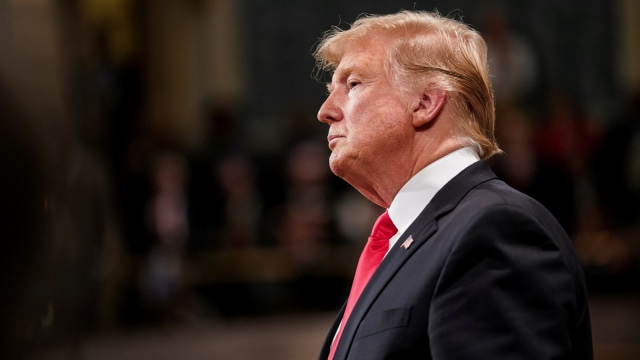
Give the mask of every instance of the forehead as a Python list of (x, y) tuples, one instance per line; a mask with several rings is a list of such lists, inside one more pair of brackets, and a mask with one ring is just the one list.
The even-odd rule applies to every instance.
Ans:
[(355, 73), (361, 76), (372, 77), (381, 75), (384, 68), (384, 63), (386, 58), (388, 45), (387, 41), (380, 39), (372, 39), (355, 43), (345, 50), (333, 74), (333, 79), (339, 79), (345, 76)]

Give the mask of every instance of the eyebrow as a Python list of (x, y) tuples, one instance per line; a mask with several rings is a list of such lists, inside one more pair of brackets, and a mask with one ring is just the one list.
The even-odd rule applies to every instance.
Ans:
[(353, 65), (355, 64), (350, 64), (346, 66), (345, 67), (336, 69), (336, 72), (334, 72), (334, 76), (337, 73), (339, 77), (347, 77), (351, 74), (355, 73), (362, 77), (363, 73), (359, 68), (360, 67)]
[(333, 79), (337, 72), (339, 78), (347, 78), (352, 74), (356, 74), (356, 75), (365, 79), (368, 79), (372, 77), (371, 72), (366, 69), (365, 67), (352, 64), (349, 64), (342, 68), (337, 68), (332, 75), (332, 80), (326, 86), (328, 91), (331, 92), (334, 87), (333, 83)]

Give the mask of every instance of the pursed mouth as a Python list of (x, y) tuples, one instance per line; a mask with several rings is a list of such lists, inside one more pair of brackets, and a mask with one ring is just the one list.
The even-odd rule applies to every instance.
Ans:
[(337, 139), (342, 138), (345, 136), (337, 135), (328, 135), (327, 138), (329, 149), (333, 150), (333, 147), (337, 140)]

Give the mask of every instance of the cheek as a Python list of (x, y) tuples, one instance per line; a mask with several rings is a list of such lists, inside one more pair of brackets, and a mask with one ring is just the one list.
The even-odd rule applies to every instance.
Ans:
[(380, 162), (387, 159), (393, 162), (399, 160), (398, 157), (404, 154), (405, 147), (410, 143), (409, 134), (405, 124), (406, 119), (396, 114), (378, 114), (378, 121), (373, 121), (363, 126), (352, 149), (362, 161), (369, 162)]
[(366, 101), (356, 101), (350, 104), (346, 109), (345, 116), (348, 120), (345, 125), (347, 126), (349, 133), (349, 141), (351, 145), (357, 147), (358, 151), (368, 153), (375, 152), (377, 148), (389, 146), (392, 144), (397, 144), (411, 130), (406, 127), (411, 127), (411, 115), (406, 104), (402, 103), (398, 98), (385, 95), (367, 97)]
[(411, 125), (411, 119), (404, 108), (395, 103), (393, 104), (383, 104), (378, 106), (377, 110), (374, 114), (370, 114), (369, 121), (366, 125), (363, 126), (363, 131), (367, 132), (371, 136), (373, 136), (391, 141), (400, 137), (407, 131), (407, 126)]

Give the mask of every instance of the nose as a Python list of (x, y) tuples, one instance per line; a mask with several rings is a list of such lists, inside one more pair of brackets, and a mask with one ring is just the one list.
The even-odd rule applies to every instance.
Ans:
[(342, 112), (339, 106), (337, 105), (333, 94), (330, 94), (325, 101), (321, 106), (318, 112), (317, 117), (319, 121), (330, 125), (334, 122), (342, 120)]

